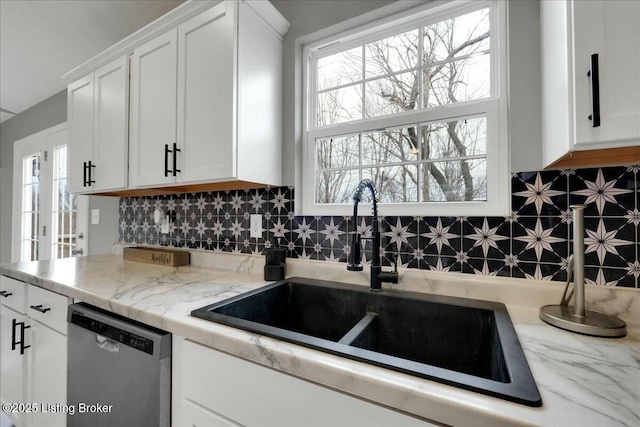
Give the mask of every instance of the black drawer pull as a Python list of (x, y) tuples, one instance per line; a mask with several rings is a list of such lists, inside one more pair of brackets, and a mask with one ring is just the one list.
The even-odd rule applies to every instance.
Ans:
[(30, 308), (31, 308), (42, 313), (46, 313), (46, 312), (51, 310), (51, 308), (43, 308), (43, 305), (31, 305)]
[(5, 297), (5, 298), (10, 296), (14, 294), (7, 291), (0, 291), (0, 296)]

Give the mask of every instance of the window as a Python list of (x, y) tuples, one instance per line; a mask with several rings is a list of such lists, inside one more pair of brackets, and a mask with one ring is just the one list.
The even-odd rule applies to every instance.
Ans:
[(348, 214), (352, 193), (361, 179), (368, 178), (374, 182), (381, 201), (386, 204), (385, 214), (432, 215), (505, 214), (508, 206), (509, 185), (506, 128), (506, 102), (505, 41), (501, 34), (504, 2), (479, 2), (475, 1), (428, 5), (396, 17), (307, 45), (304, 50), (305, 68), (305, 128), (303, 144), (303, 191), (301, 195), (304, 214)]
[(87, 243), (77, 240), (86, 234), (87, 196), (76, 196), (67, 192), (67, 137), (66, 124), (62, 124), (14, 142), (14, 228), (12, 258), (13, 262), (42, 260), (53, 258), (65, 258), (76, 254), (76, 250), (81, 248)]

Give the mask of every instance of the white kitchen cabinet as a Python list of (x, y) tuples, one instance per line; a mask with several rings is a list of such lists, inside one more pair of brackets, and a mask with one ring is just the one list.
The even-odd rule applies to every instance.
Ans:
[(287, 23), (268, 2), (222, 1), (173, 29), (135, 49), (132, 57), (131, 100), (130, 187), (154, 187), (178, 184), (197, 184), (236, 181), (244, 181), (275, 185), (281, 185), (281, 80), (282, 34), (273, 29)]
[(178, 145), (182, 151), (178, 156), (181, 181), (194, 182), (222, 178), (231, 179), (236, 172), (235, 162), (233, 122), (234, 124), (234, 20), (233, 5), (223, 2), (178, 27), (178, 109), (180, 113), (177, 117)]
[(93, 73), (70, 84), (67, 89), (68, 141), (68, 188), (70, 193), (85, 193), (87, 189), (87, 162), (93, 157), (93, 104), (94, 84)]
[(70, 193), (96, 193), (124, 189), (127, 185), (128, 163), (128, 94), (129, 78), (128, 57), (122, 56), (85, 77), (74, 82), (68, 86), (68, 105), (69, 153), (68, 172)]
[(64, 405), (67, 400), (66, 391), (67, 375), (67, 335), (60, 332), (32, 319), (31, 323), (31, 347), (26, 351), (29, 353), (27, 383), (28, 401), (46, 405), (40, 405), (39, 410), (30, 414), (29, 426), (66, 426), (66, 413), (59, 409), (56, 411), (56, 404)]
[(174, 335), (173, 340), (173, 422), (173, 426), (211, 425), (218, 426), (302, 426), (311, 425), (334, 426), (427, 426), (432, 424), (323, 387), (232, 356)]
[[(16, 346), (11, 345), (17, 341), (11, 341), (14, 337), (18, 342), (22, 327), (27, 326), (26, 321), (26, 316), (11, 309), (4, 305), (0, 305), (0, 375), (1, 379), (0, 384), (0, 400), (2, 404), (9, 403), (17, 403), (26, 401), (24, 378), (26, 374), (26, 357), (20, 353), (20, 343)], [(23, 425), (24, 414), (20, 412), (9, 412), (8, 415), (16, 425)]]
[[(640, 2), (632, 1), (609, 0), (569, 1), (544, 1), (540, 3), (541, 13), (541, 36), (543, 158), (544, 165), (550, 165), (572, 152), (587, 150), (640, 146), (640, 55)], [(596, 71), (592, 69), (592, 55), (597, 55), (598, 66)], [(599, 89), (595, 90), (596, 73), (599, 81)], [(595, 120), (599, 114), (600, 123), (596, 126)]]
[[(26, 300), (27, 284), (4, 276), (0, 276), (0, 400), (2, 404), (9, 403), (18, 403), (26, 401), (26, 390), (24, 378), (26, 377), (26, 353), (29, 337), (27, 333), (28, 327), (28, 321), (26, 315)], [(15, 412), (3, 411), (7, 412), (13, 423), (19, 426), (23, 425), (24, 416), (22, 412)], [(24, 341), (20, 338), (24, 336)]]
[(180, 407), (181, 421), (176, 424), (194, 427), (239, 427), (240, 425), (230, 420), (226, 419), (222, 416), (211, 411), (197, 404), (186, 399), (182, 399), (179, 403)]
[(131, 109), (129, 157), (130, 165), (130, 184), (135, 187), (169, 184), (175, 181), (172, 164), (174, 157), (168, 150), (172, 150), (176, 140), (177, 50), (177, 30), (173, 29), (135, 49), (131, 59)]
[(3, 292), (0, 303), (0, 370), (2, 377), (0, 384), (1, 403), (21, 403), (36, 404), (36, 410), (13, 412), (8, 414), (17, 426), (66, 426), (66, 413), (56, 412), (46, 404), (66, 404), (67, 340), (67, 324), (66, 320), (67, 306), (71, 303), (71, 299), (53, 292), (0, 275), (0, 291)]

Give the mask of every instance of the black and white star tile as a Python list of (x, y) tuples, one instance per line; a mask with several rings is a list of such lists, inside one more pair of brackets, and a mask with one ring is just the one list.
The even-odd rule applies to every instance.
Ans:
[(612, 167), (608, 168), (586, 169), (577, 170), (569, 176), (570, 190), (570, 204), (586, 204), (585, 216), (625, 216), (629, 209), (633, 209), (637, 202), (636, 174), (633, 167)]
[[(381, 252), (384, 265), (393, 265), (398, 253), (398, 265), (410, 268), (535, 279), (565, 281), (567, 259), (572, 250), (571, 203), (585, 204), (585, 242), (586, 278), (589, 283), (605, 286), (639, 287), (640, 265), (640, 212), (638, 184), (639, 166), (516, 173), (512, 178), (512, 213), (505, 217), (425, 217), (391, 216), (380, 218), (383, 248)], [(262, 254), (266, 248), (279, 244), (288, 248), (288, 256), (334, 262), (347, 262), (354, 230), (369, 237), (372, 229), (371, 216), (360, 216), (356, 225), (351, 217), (335, 216), (295, 216), (293, 187), (259, 189), (122, 198), (119, 207), (119, 235), (122, 242), (150, 244), (228, 252)], [(162, 234), (153, 221), (153, 212), (157, 206), (176, 215), (168, 234)], [(251, 214), (263, 214), (262, 239), (251, 238), (249, 232)], [(371, 241), (364, 239), (363, 243), (363, 264), (371, 263)]]
[(568, 208), (568, 192), (567, 173), (564, 171), (544, 171), (540, 172), (523, 172), (513, 175), (512, 180), (512, 210), (520, 215), (529, 215), (533, 216), (550, 215), (559, 215)]

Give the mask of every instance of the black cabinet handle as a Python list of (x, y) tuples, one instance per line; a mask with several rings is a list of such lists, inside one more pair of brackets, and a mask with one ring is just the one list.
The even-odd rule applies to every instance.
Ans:
[(17, 344), (18, 344), (15, 339), (16, 339), (16, 327), (18, 323), (16, 319), (12, 319), (12, 326), (11, 343), (11, 347), (12, 351), (15, 350)]
[(171, 171), (171, 170), (168, 169), (168, 155), (171, 150), (169, 150), (169, 145), (167, 144), (165, 144), (164, 159), (164, 176), (167, 177)]
[(95, 180), (92, 180), (92, 168), (93, 168), (97, 167), (90, 161), (89, 160), (87, 168), (88, 170), (88, 179), (87, 183), (89, 187), (90, 186), (95, 183)]
[[(20, 354), (23, 355), (26, 348), (30, 348), (30, 345), (24, 345), (25, 338), (24, 340), (25, 332), (23, 332), (31, 326), (25, 326), (25, 322), (19, 322), (14, 318), (12, 321), (12, 351), (15, 350), (18, 344), (20, 345)], [(16, 341), (16, 328), (19, 324), (21, 328), (20, 337), (20, 341)]]
[(87, 162), (83, 162), (83, 187), (86, 187), (87, 185)]
[(25, 339), (25, 330), (29, 328), (30, 328), (30, 326), (26, 326), (24, 322), (19, 322), (21, 325), (21, 331), (20, 350), (20, 354), (23, 355), (26, 348), (30, 348), (32, 346), (28, 345), (24, 345)]
[[(172, 145), (173, 150), (169, 149), (169, 145), (165, 143), (164, 160), (164, 177), (168, 177), (170, 172), (174, 178), (181, 170), (177, 169), (177, 153), (182, 151), (176, 146), (178, 145), (174, 142)], [(172, 161), (173, 165), (173, 169), (169, 169), (168, 160), (169, 153), (173, 153), (173, 159)]]
[(5, 297), (5, 298), (10, 296), (13, 295), (13, 294), (7, 291), (0, 291), (0, 296)]
[(592, 121), (592, 127), (600, 127), (600, 107), (599, 84), (599, 69), (598, 54), (591, 54), (591, 68), (587, 75), (591, 77), (591, 87), (592, 109), (592, 114), (587, 117)]
[(173, 146), (173, 176), (175, 177), (178, 172), (181, 172), (181, 170), (177, 169), (177, 153), (182, 151), (178, 148), (177, 149), (177, 145), (174, 141)]
[(46, 313), (46, 312), (51, 310), (51, 308), (43, 308), (43, 305), (31, 305), (30, 308), (31, 308), (42, 313)]

